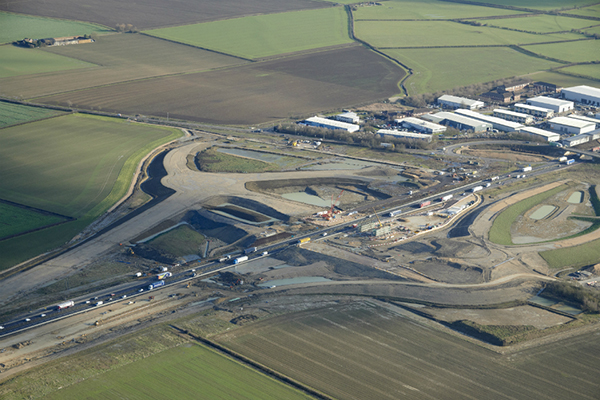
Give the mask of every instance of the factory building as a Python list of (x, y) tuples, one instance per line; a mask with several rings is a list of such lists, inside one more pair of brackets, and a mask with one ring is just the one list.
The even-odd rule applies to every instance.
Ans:
[(534, 97), (527, 100), (527, 104), (539, 107), (550, 109), (557, 113), (562, 113), (573, 110), (574, 106), (573, 102), (542, 96), (537, 96), (539, 97)]
[(493, 128), (501, 131), (508, 132), (517, 131), (524, 126), (519, 123), (509, 121), (499, 118), (478, 113), (470, 110), (458, 109), (456, 113), (470, 118), (477, 119), (484, 122), (491, 124)]
[(560, 135), (556, 133), (541, 129), (533, 127), (524, 127), (519, 129), (519, 132), (522, 133), (528, 134), (537, 138), (541, 138), (540, 137), (549, 142), (555, 142), (560, 140)]
[(512, 111), (504, 109), (494, 109), (493, 116), (510, 121), (517, 122), (523, 124), (529, 124), (533, 123), (533, 118), (531, 115)]
[(483, 108), (486, 105), (483, 102), (466, 98), (449, 95), (443, 95), (437, 99), (438, 104), (444, 107), (456, 109), (461, 108), (472, 109), (470, 110)]
[(439, 124), (449, 126), (458, 130), (465, 131), (480, 132), (484, 132), (492, 129), (492, 125), (488, 123), (449, 112), (439, 112), (439, 113), (421, 116), (423, 118)]
[(336, 120), (352, 124), (359, 124), (360, 122), (359, 116), (356, 113), (352, 112), (344, 112), (346, 113), (339, 114), (334, 117)]
[(595, 125), (595, 129), (596, 129), (600, 128), (600, 119), (593, 118), (585, 116), (575, 114), (571, 114), (567, 116), (570, 118), (577, 119), (584, 121), (585, 121), (596, 124)]
[(304, 123), (305, 125), (323, 128), (335, 130), (344, 130), (350, 132), (355, 132), (359, 130), (359, 125), (352, 124), (328, 119), (319, 117), (312, 117), (305, 120)]
[(412, 117), (408, 117), (401, 119), (396, 119), (395, 122), (405, 128), (410, 129), (424, 133), (429, 134), (441, 133), (447, 130), (446, 126), (440, 125), (439, 124)]
[(566, 147), (572, 147), (585, 143), (589, 142), (590, 138), (591, 137), (587, 134), (582, 134), (574, 136), (573, 136), (562, 140), (562, 144)]
[(430, 143), (432, 139), (432, 135), (409, 132), (400, 131), (396, 130), (381, 129), (377, 131), (377, 135), (384, 137), (391, 137), (399, 139), (405, 139), (424, 140)]
[(566, 117), (556, 117), (548, 121), (550, 124), (550, 129), (564, 133), (573, 134), (578, 135), (591, 132), (596, 128), (595, 124), (592, 122), (583, 121), (578, 119)]
[(600, 89), (598, 88), (583, 85), (574, 87), (566, 88), (562, 90), (561, 95), (564, 98), (579, 103), (596, 106), (600, 106)]
[(550, 109), (521, 103), (514, 104), (515, 111), (521, 113), (529, 114), (536, 117), (541, 118), (550, 118), (554, 116), (554, 111)]

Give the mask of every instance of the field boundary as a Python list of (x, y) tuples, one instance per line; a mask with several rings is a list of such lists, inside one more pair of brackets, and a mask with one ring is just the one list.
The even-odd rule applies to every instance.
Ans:
[(76, 220), (76, 218), (60, 214), (45, 210), (32, 207), (22, 204), (13, 202), (8, 200), (0, 199), (0, 203), (8, 204), (8, 205), (20, 208), (42, 214), (50, 215), (59, 217), (63, 219), (63, 221), (57, 222), (52, 224), (46, 225), (26, 231), (0, 238), (0, 242), (17, 237), (23, 235), (59, 225)]

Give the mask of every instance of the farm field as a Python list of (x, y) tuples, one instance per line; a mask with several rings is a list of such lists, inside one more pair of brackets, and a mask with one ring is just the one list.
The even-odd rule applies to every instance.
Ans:
[(18, 13), (36, 15), (97, 23), (112, 28), (121, 23), (129, 23), (140, 29), (148, 29), (238, 17), (246, 15), (283, 12), (287, 11), (331, 7), (331, 4), (308, 0), (238, 0), (199, 2), (192, 0), (184, 0), (170, 4), (167, 8), (163, 0), (141, 0), (133, 3), (110, 0), (99, 2), (91, 0), (57, 0), (52, 2), (52, 7), (45, 6), (44, 0), (33, 0), (25, 2), (6, 0), (0, 0), (0, 10)]
[(576, 7), (581, 7), (592, 4), (596, 4), (594, 0), (546, 0), (542, 2), (535, 0), (485, 0), (485, 3), (503, 6), (519, 7), (543, 10), (555, 10), (564, 8), (568, 9)]
[(204, 236), (188, 226), (189, 225), (182, 225), (155, 238), (147, 243), (154, 248), (166, 252), (175, 256), (182, 256), (194, 254), (198, 254), (203, 251), (206, 240)]
[(0, 102), (0, 129), (12, 125), (28, 122), (60, 115), (63, 114), (59, 111), (51, 110), (47, 109), (16, 104), (5, 102)]
[(572, 267), (577, 268), (597, 263), (600, 258), (600, 239), (579, 245), (544, 251), (539, 253), (542, 258), (549, 264), (550, 268), (558, 269), (559, 268)]
[(45, 48), (41, 52), (58, 56), (64, 56), (94, 64), (93, 68), (64, 72), (56, 72), (45, 75), (13, 77), (0, 80), (0, 94), (29, 98), (127, 81), (143, 79), (150, 77), (203, 71), (233, 65), (245, 64), (243, 60), (142, 35), (132, 34), (101, 35), (95, 43), (82, 45)]
[(146, 31), (145, 33), (166, 39), (241, 57), (252, 59), (348, 43), (352, 42), (348, 35), (348, 17), (343, 7), (332, 7), (327, 9), (312, 10), (253, 16)]
[(600, 339), (581, 336), (507, 355), (501, 355), (452, 335), (423, 326), (388, 310), (363, 303), (353, 303), (291, 314), (261, 321), (218, 336), (213, 339), (227, 347), (338, 399), (420, 399), (543, 398), (554, 399), (577, 398), (593, 399), (599, 387), (595, 378), (600, 371), (599, 366), (585, 355), (600, 348)]
[(473, 26), (447, 21), (355, 21), (355, 33), (357, 37), (378, 48), (413, 48), (433, 46), (475, 46), (521, 44), (525, 44), (554, 41), (560, 41), (583, 38), (575, 33), (539, 35), (496, 28)]
[[(510, 48), (500, 48), (442, 48), (433, 50), (429, 49), (390, 49), (384, 50), (385, 53), (413, 69), (414, 74), (404, 83), (410, 94), (434, 92), (477, 83), (491, 81), (512, 76), (525, 74), (555, 67), (561, 64), (528, 56)], [(489, 59), (502, 58), (503, 63), (490, 63)], [(444, 59), (444, 63), (439, 63), (440, 59)], [(464, 60), (470, 60), (466, 64)]]
[[(0, 12), (0, 26), (2, 26), (2, 30), (0, 30), (0, 43), (8, 43), (26, 38), (32, 38), (37, 39), (55, 37), (71, 36), (109, 32), (106, 28), (98, 25), (61, 19), (56, 19), (14, 14), (5, 12)], [(2, 2), (0, 2), (0, 8), (2, 8)]]
[(567, 73), (576, 74), (592, 78), (596, 80), (594, 87), (599, 87), (600, 75), (600, 69), (597, 64), (588, 64), (586, 65), (578, 65), (561, 69), (559, 70)]
[(0, 240), (13, 235), (17, 235), (24, 232), (64, 221), (66, 220), (60, 216), (37, 212), (33, 210), (19, 207), (0, 201)]
[(594, 25), (597, 25), (600, 21), (596, 21), (584, 19), (575, 18), (553, 15), (538, 15), (521, 18), (509, 18), (489, 20), (479, 20), (478, 22), (488, 25), (534, 32), (544, 33), (568, 31), (572, 29), (580, 29)]
[(584, 29), (585, 32), (589, 34), (593, 34), (600, 35), (600, 26), (597, 26), (593, 27)]
[(566, 11), (565, 12), (565, 13), (578, 15), (585, 16), (597, 17), (600, 13), (600, 4), (590, 6), (586, 7), (577, 9), (573, 9)]
[(597, 46), (596, 42), (593, 40), (583, 40), (579, 41), (560, 43), (523, 46), (524, 49), (543, 56), (557, 59), (569, 62), (583, 62), (600, 60), (600, 56), (595, 50)]
[(74, 59), (44, 52), (38, 49), (29, 49), (21, 48), (10, 45), (0, 46), (0, 78), (16, 77), (22, 75), (27, 75), (69, 70), (91, 67), (95, 65)]
[(594, 86), (598, 86), (598, 81), (577, 77), (561, 74), (557, 72), (537, 72), (539, 73), (530, 74), (528, 77), (535, 80), (543, 81), (547, 82), (551, 82), (564, 87), (583, 85)]
[(258, 63), (224, 70), (153, 79), (85, 90), (37, 99), (36, 101), (52, 104), (72, 104), (77, 106), (98, 108), (123, 113), (141, 113), (148, 115), (165, 116), (168, 111), (171, 117), (216, 123), (248, 125), (301, 115), (308, 115), (325, 110), (349, 106), (350, 102), (357, 104), (396, 95), (400, 90), (396, 84), (405, 75), (403, 70), (380, 56), (360, 46), (352, 47)]

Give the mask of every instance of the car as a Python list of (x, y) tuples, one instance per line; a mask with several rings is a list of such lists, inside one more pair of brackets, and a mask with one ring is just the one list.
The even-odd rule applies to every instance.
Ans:
[(94, 297), (93, 300), (98, 300), (98, 297)]
[(91, 301), (89, 300), (84, 303), (87, 304), (91, 303)]
[(0, 330), (3, 330), (5, 328), (2, 326), (0, 326)]
[(45, 317), (46, 315), (47, 314), (43, 313), (39, 316), (41, 317)]
[(138, 292), (142, 292), (145, 290), (142, 288), (138, 290)]
[(29, 318), (25, 318), (25, 320), (23, 321), (28, 322), (32, 320)]
[(113, 293), (112, 293), (111, 292), (110, 297), (113, 297), (117, 294)]
[(111, 296), (108, 300), (107, 298), (107, 301), (112, 301), (113, 299)]
[(124, 295), (120, 298), (124, 299), (128, 296), (126, 295)]

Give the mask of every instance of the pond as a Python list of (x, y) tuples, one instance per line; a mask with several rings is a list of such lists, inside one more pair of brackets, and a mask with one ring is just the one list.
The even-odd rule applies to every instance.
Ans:
[(584, 195), (582, 191), (577, 191), (572, 193), (567, 201), (568, 203), (575, 204), (580, 204), (583, 200), (583, 195)]
[(258, 285), (258, 286), (262, 287), (281, 286), (299, 284), (321, 282), (327, 282), (332, 280), (327, 278), (322, 277), (312, 276), (307, 277), (300, 277), (284, 279), (275, 280), (264, 282)]
[(536, 220), (540, 220), (546, 217), (552, 213), (557, 207), (549, 205), (543, 205), (530, 215), (530, 218)]
[(331, 200), (329, 199), (325, 200), (318, 196), (312, 195), (305, 192), (293, 192), (291, 193), (287, 193), (280, 195), (284, 198), (290, 200), (301, 202), (303, 203), (320, 207), (327, 207), (327, 208), (331, 206)]
[(284, 167), (290, 164), (300, 162), (300, 158), (289, 157), (287, 156), (268, 153), (258, 151), (248, 150), (233, 148), (224, 148), (220, 147), (216, 150), (219, 152), (231, 155), (238, 156), (275, 164), (279, 165), (280, 167)]

